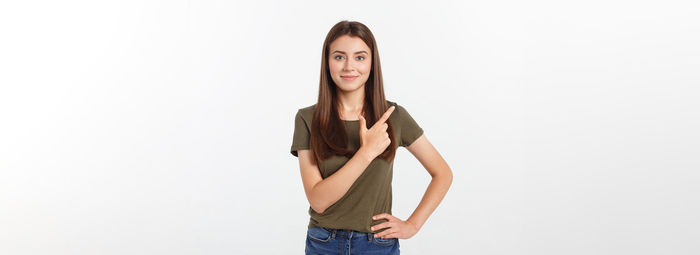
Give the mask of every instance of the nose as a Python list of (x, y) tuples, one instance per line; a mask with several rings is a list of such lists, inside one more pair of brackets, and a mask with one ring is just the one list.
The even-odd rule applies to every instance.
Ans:
[(350, 60), (346, 61), (345, 61), (343, 65), (343, 71), (353, 71), (353, 65)]

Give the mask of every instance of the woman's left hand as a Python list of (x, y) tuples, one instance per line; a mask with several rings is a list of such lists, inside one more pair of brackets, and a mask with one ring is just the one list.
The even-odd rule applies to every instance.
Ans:
[(392, 215), (385, 213), (373, 216), (373, 220), (386, 219), (389, 221), (375, 225), (370, 228), (372, 231), (387, 228), (389, 228), (381, 232), (375, 234), (375, 238), (380, 237), (385, 239), (392, 238), (408, 239), (417, 233), (419, 229), (416, 225), (408, 221), (404, 221)]

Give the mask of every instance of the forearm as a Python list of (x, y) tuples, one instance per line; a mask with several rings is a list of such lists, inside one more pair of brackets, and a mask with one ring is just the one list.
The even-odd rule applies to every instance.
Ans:
[(452, 174), (451, 170), (449, 170), (440, 175), (433, 176), (431, 181), (427, 188), (425, 193), (419, 204), (407, 221), (414, 224), (419, 229), (420, 229), (440, 203), (444, 197), (452, 183)]
[(356, 152), (354, 156), (345, 163), (341, 168), (331, 175), (319, 182), (312, 188), (310, 196), (310, 201), (314, 201), (312, 207), (317, 213), (322, 213), (329, 207), (343, 197), (358, 177), (362, 174), (372, 161), (371, 157), (362, 148)]

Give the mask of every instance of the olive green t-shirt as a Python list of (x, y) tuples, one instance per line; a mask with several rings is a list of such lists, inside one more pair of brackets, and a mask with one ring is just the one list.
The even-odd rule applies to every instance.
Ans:
[[(371, 231), (369, 227), (387, 221), (383, 220), (373, 220), (372, 216), (383, 213), (392, 214), (392, 189), (393, 163), (377, 157), (369, 164), (367, 168), (350, 187), (346, 194), (320, 214), (315, 211), (309, 206), (310, 221), (308, 227), (320, 227), (378, 233), (382, 230)], [(407, 147), (423, 134), (423, 130), (409, 114), (405, 108), (387, 99), (389, 106), (396, 106), (390, 117), (398, 146)], [(294, 133), (291, 149), (291, 154), (298, 157), (297, 151), (310, 148), (309, 140), (312, 120), (316, 104), (299, 109), (295, 117)], [(335, 155), (321, 162), (318, 166), (323, 178), (327, 178), (343, 166), (351, 158)], [(343, 120), (348, 138), (348, 148), (354, 151), (360, 148), (359, 125), (359, 120)]]

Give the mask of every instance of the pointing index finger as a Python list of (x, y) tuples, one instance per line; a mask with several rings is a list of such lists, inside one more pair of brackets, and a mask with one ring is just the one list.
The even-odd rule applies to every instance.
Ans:
[(392, 106), (388, 108), (388, 109), (377, 122), (378, 123), (382, 123), (386, 121), (390, 116), (393, 111), (395, 110), (395, 106)]

